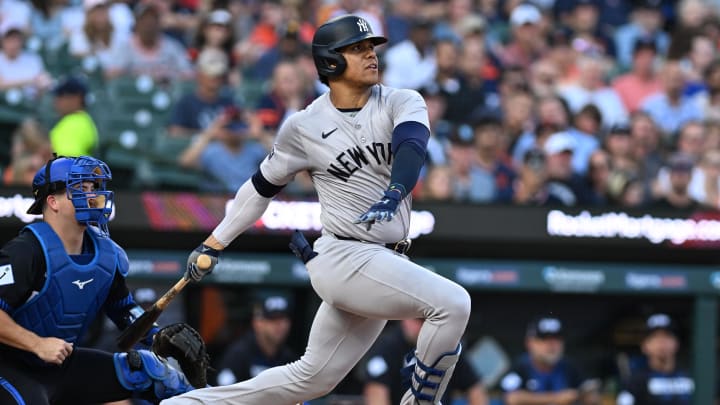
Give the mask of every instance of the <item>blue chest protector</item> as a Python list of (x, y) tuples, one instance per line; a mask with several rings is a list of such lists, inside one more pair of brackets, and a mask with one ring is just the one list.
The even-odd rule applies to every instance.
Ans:
[(12, 313), (12, 317), (19, 325), (44, 337), (52, 336), (63, 339), (72, 344), (79, 340), (104, 304), (112, 284), (116, 269), (126, 267), (126, 263), (119, 263), (125, 256), (109, 238), (99, 235), (93, 227), (88, 227), (84, 237), (89, 237), (94, 245), (94, 257), (86, 264), (77, 264), (67, 255), (61, 240), (48, 224), (43, 221), (26, 226), (39, 240), (44, 252), (46, 264), (46, 280), (42, 290)]

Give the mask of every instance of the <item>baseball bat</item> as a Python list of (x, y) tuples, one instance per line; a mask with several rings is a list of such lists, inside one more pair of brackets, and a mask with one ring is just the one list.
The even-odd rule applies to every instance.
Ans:
[[(120, 350), (125, 351), (130, 350), (151, 328), (160, 315), (175, 297), (191, 280), (183, 277), (161, 297), (146, 311), (134, 322), (125, 329), (117, 339), (117, 343)], [(197, 265), (201, 270), (205, 270), (209, 268), (211, 264), (211, 258), (207, 255), (200, 255), (197, 260)]]

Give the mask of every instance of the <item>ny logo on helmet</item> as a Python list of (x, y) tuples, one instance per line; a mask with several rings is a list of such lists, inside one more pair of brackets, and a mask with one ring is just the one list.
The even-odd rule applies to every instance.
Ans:
[(361, 32), (369, 32), (370, 30), (367, 21), (363, 19), (359, 18), (357, 21), (357, 24)]

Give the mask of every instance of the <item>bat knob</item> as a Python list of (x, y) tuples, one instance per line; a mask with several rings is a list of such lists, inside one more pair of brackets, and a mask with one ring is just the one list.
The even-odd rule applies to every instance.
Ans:
[(198, 268), (202, 270), (207, 270), (205, 269), (211, 268), (210, 267), (212, 263), (210, 256), (203, 254), (198, 256), (196, 263)]

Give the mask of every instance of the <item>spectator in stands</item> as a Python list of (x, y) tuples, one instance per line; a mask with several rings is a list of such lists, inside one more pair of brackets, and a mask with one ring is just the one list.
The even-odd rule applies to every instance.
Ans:
[(521, 89), (513, 92), (500, 100), (502, 104), (502, 116), (505, 139), (504, 149), (508, 154), (517, 142), (524, 134), (533, 130), (533, 117), (535, 101), (531, 94), (526, 89)]
[(720, 121), (720, 59), (716, 59), (705, 69), (704, 76), (705, 91), (698, 93), (695, 97), (696, 102), (705, 120), (711, 120)]
[(638, 163), (633, 154), (633, 140), (631, 136), (631, 130), (629, 126), (623, 125), (619, 125), (611, 128), (606, 134), (604, 140), (604, 146), (608, 153), (612, 167), (616, 170), (634, 172), (638, 170)]
[(647, 318), (645, 325), (645, 336), (641, 343), (641, 349), (647, 360), (647, 366), (633, 371), (617, 398), (616, 405), (656, 405), (665, 404), (688, 405), (692, 404), (695, 385), (692, 376), (678, 364), (677, 357), (680, 345), (675, 324), (667, 314), (657, 313)]
[(546, 158), (544, 152), (540, 149), (534, 148), (526, 151), (520, 164), (518, 165), (517, 176), (513, 184), (513, 202), (518, 205), (556, 205), (561, 203), (555, 197), (550, 195), (547, 184)]
[(86, 156), (91, 156), (95, 154), (98, 142), (97, 130), (93, 120), (86, 110), (85, 100), (88, 89), (84, 82), (75, 76), (70, 76), (59, 82), (53, 91), (54, 97), (54, 108), (61, 118), (50, 131), (50, 141), (54, 152), (61, 156), (71, 157)]
[(161, 28), (164, 34), (180, 43), (184, 48), (191, 42), (191, 37), (189, 34), (196, 31), (200, 23), (201, 14), (200, 11), (201, 2), (178, 0), (139, 0), (136, 6), (152, 5), (158, 8), (161, 18)]
[(240, 73), (236, 66), (233, 50), (236, 41), (234, 35), (231, 25), (232, 21), (232, 16), (230, 12), (224, 9), (217, 9), (210, 12), (201, 22), (196, 32), (193, 48), (189, 49), (192, 61), (196, 61), (200, 53), (206, 49), (216, 49), (225, 53), (230, 65), (229, 68), (228, 81), (232, 86), (236, 86), (240, 84), (241, 78)]
[(578, 403), (585, 405), (594, 404), (600, 405), (597, 380), (585, 379), (572, 363), (565, 358), (564, 347), (563, 327), (560, 319), (553, 316), (543, 316), (532, 320), (528, 326), (525, 339), (526, 352), (516, 360), (510, 371), (501, 379), (500, 386), (504, 393), (503, 398), (506, 405), (537, 404), (543, 403), (550, 404), (564, 404), (568, 405)]
[(398, 0), (389, 3), (389, 12), (385, 14), (384, 26), (386, 29), (386, 36), (388, 40), (387, 46), (390, 47), (403, 41), (408, 39), (408, 35), (412, 21), (421, 15), (421, 9), (422, 1), (418, 0)]
[[(275, 45), (264, 52), (253, 66), (245, 68), (245, 79), (263, 82), (271, 79), (275, 67), (284, 60), (293, 59), (297, 59), (300, 54), (311, 55), (309, 47), (301, 38), (301, 26), (299, 21), (294, 20), (286, 23), (278, 34), (278, 39)], [(316, 75), (315, 71), (312, 76)]]
[(689, 194), (689, 187), (693, 170), (695, 165), (693, 158), (683, 153), (678, 152), (670, 156), (667, 162), (667, 168), (669, 183), (669, 187), (664, 188), (661, 184), (657, 184), (654, 191), (655, 198), (652, 204), (653, 208), (693, 211), (699, 207), (699, 203)]
[(590, 157), (600, 146), (599, 137), (601, 131), (602, 119), (602, 115), (599, 109), (593, 104), (588, 104), (581, 109), (575, 116), (573, 120), (573, 125), (565, 131), (573, 138), (575, 145), (572, 164), (574, 172), (582, 175), (587, 174)]
[[(423, 323), (423, 319), (406, 319), (387, 328), (386, 332), (378, 339), (368, 351), (367, 360), (363, 367), (366, 378), (363, 391), (364, 405), (384, 405), (399, 404), (405, 391), (402, 380), (402, 370), (408, 366), (405, 359), (406, 355), (414, 355), (418, 335)], [(442, 403), (453, 404), (453, 393), (460, 393), (466, 405), (488, 405), (488, 398), (480, 377), (461, 354), (448, 386), (445, 396), (441, 399)]]
[(635, 171), (640, 181), (644, 184), (647, 195), (649, 195), (654, 181), (663, 163), (663, 152), (661, 149), (661, 135), (657, 125), (648, 114), (639, 111), (633, 114), (631, 121), (632, 156), (637, 167)]
[(557, 91), (557, 83), (560, 72), (558, 66), (551, 58), (545, 57), (532, 65), (530, 69), (530, 88), (534, 96), (541, 98), (554, 96)]
[(46, 131), (40, 125), (36, 120), (28, 119), (21, 123), (15, 132), (12, 137), (12, 146), (10, 152), (10, 162), (3, 172), (2, 183), (9, 186), (27, 186), (31, 185), (35, 174), (45, 163), (48, 159), (52, 157), (51, 150)]
[(483, 68), (486, 62), (486, 49), (482, 41), (475, 39), (464, 42), (459, 61), (460, 72), (458, 89), (454, 92), (448, 92), (447, 97), (448, 106), (445, 115), (445, 119), (455, 124), (463, 123), (475, 113), (493, 106), (489, 102), (492, 98), (491, 93), (495, 92), (493, 84), (485, 80)]
[(423, 88), (419, 90), (426, 103), (430, 127), (430, 137), (428, 141), (426, 165), (447, 165), (447, 157), (445, 152), (445, 148), (452, 126), (449, 122), (443, 119), (447, 106), (447, 102), (445, 94), (435, 87)]
[[(539, 120), (539, 124), (535, 127), (533, 131), (528, 131), (522, 134), (513, 147), (512, 155), (515, 166), (518, 167), (525, 164), (526, 157), (526, 153), (531, 150), (536, 149), (542, 150), (543, 146), (546, 141), (552, 134), (563, 131), (567, 129), (567, 125), (563, 126), (555, 123), (551, 120)], [(545, 103), (550, 103), (556, 98), (547, 98), (541, 101), (541, 106)]]
[(111, 50), (111, 64), (107, 68), (105, 73), (108, 78), (113, 78), (123, 75), (130, 75), (134, 76), (147, 75), (158, 81), (189, 79), (193, 73), (192, 66), (182, 45), (175, 40), (163, 34), (161, 30), (161, 16), (159, 8), (152, 3), (139, 5), (135, 12), (135, 23), (131, 37), (126, 41)]
[(281, 62), (274, 68), (270, 91), (262, 96), (258, 104), (256, 112), (265, 129), (273, 133), (278, 129), (286, 117), (306, 107), (317, 95), (316, 93), (307, 91), (312, 88), (308, 85), (308, 81), (298, 64), (290, 60), (286, 60)]
[[(418, 89), (432, 82), (437, 72), (437, 65), (433, 40), (433, 22), (422, 18), (416, 18), (411, 23), (408, 39), (401, 42), (387, 49), (384, 55), (384, 60), (386, 67), (383, 73), (383, 82), (392, 87)], [(409, 65), (413, 68), (408, 69)]]
[(546, 157), (546, 163), (548, 179), (548, 190), (551, 195), (561, 202), (562, 205), (569, 206), (579, 205), (591, 202), (590, 193), (586, 183), (583, 177), (573, 171), (572, 162), (574, 151), (576, 147), (575, 139), (568, 133), (564, 131), (550, 135), (544, 143), (543, 147)]
[(255, 173), (257, 167), (267, 154), (267, 150), (258, 140), (258, 128), (249, 128), (245, 123), (247, 119), (247, 114), (237, 110), (227, 109), (215, 117), (208, 127), (204, 129), (182, 153), (178, 161), (181, 166), (200, 170), (208, 176), (208, 180), (199, 185), (201, 190), (219, 192), (232, 193)]
[(82, 20), (70, 9), (68, 0), (30, 0), (33, 8), (30, 17), (31, 29), (32, 35), (40, 40), (43, 46), (49, 49), (56, 49), (65, 44), (73, 30), (82, 24)]
[(453, 182), (452, 175), (452, 170), (449, 166), (443, 165), (434, 165), (429, 167), (423, 181), (423, 186), (421, 190), (420, 199), (427, 201), (451, 201), (453, 198), (453, 190), (452, 186)]
[(234, 99), (231, 91), (226, 86), (226, 77), (229, 67), (229, 63), (226, 54), (219, 50), (210, 48), (205, 50), (199, 55), (197, 60), (196, 85), (194, 90), (182, 95), (173, 108), (168, 127), (169, 134), (175, 136), (187, 136), (196, 134), (208, 128), (214, 120), (227, 109), (235, 107)]
[(617, 29), (614, 36), (617, 53), (617, 62), (622, 69), (629, 69), (632, 64), (632, 53), (634, 45), (639, 38), (647, 38), (654, 41), (659, 54), (665, 56), (669, 48), (670, 38), (668, 34), (662, 31), (663, 21), (663, 16), (660, 7), (662, 0), (634, 0), (633, 9), (630, 22)]
[(255, 300), (252, 310), (251, 330), (242, 338), (228, 347), (219, 362), (217, 381), (217, 385), (227, 385), (252, 378), (267, 369), (294, 361), (298, 358), (285, 343), (292, 325), (289, 299), (284, 295), (266, 294)]
[(609, 191), (609, 183), (610, 175), (612, 170), (610, 156), (607, 151), (600, 149), (596, 149), (589, 157), (589, 164), (587, 178), (591, 192), (590, 200), (591, 204), (600, 206), (607, 205), (610, 200)]
[(439, 38), (435, 42), (435, 59), (437, 67), (436, 76), (424, 88), (434, 91), (433, 87), (437, 87), (437, 90), (449, 95), (456, 93), (461, 90), (461, 74), (459, 65), (461, 50), (461, 43), (450, 39)]
[(619, 96), (628, 112), (632, 113), (638, 110), (647, 97), (659, 93), (662, 89), (661, 82), (657, 76), (655, 69), (655, 65), (657, 54), (655, 40), (643, 38), (638, 38), (633, 49), (633, 60), (631, 71), (614, 79), (612, 86)]
[(693, 120), (700, 120), (703, 118), (701, 110), (697, 108), (697, 104), (693, 99), (688, 97), (683, 94), (686, 82), (683, 70), (679, 61), (667, 60), (664, 65), (661, 72), (662, 92), (646, 98), (642, 105), (641, 109), (649, 114), (663, 132), (666, 140), (672, 140), (676, 133), (685, 122)]
[(501, 63), (505, 67), (519, 66), (527, 70), (533, 63), (541, 58), (546, 51), (547, 45), (543, 37), (541, 29), (542, 15), (537, 7), (529, 3), (523, 3), (515, 7), (510, 15), (511, 33), (512, 40), (498, 55)]
[(565, 35), (570, 38), (573, 46), (577, 49), (581, 49), (585, 52), (591, 52), (598, 55), (611, 56), (615, 55), (614, 45), (612, 41), (601, 29), (599, 25), (600, 7), (602, 2), (594, 0), (573, 0), (572, 8), (562, 21), (566, 31)]
[(610, 204), (629, 208), (642, 206), (647, 199), (644, 185), (637, 176), (630, 172), (619, 170), (613, 170), (610, 174), (608, 185), (608, 194), (610, 198)]
[(578, 62), (579, 73), (577, 83), (563, 86), (558, 89), (559, 93), (567, 102), (572, 112), (577, 113), (588, 104), (596, 104), (602, 115), (604, 129), (614, 125), (627, 123), (628, 114), (620, 98), (613, 88), (606, 85), (605, 79), (607, 75), (609, 66), (608, 60), (599, 57), (589, 56), (581, 56)]
[(130, 32), (114, 25), (111, 18), (110, 9), (111, 5), (109, 0), (84, 0), (85, 20), (83, 27), (78, 30), (74, 30), (70, 37), (69, 48), (70, 54), (78, 58), (95, 57), (101, 69), (105, 69), (112, 64), (111, 55), (111, 49), (115, 48), (126, 42), (130, 36)]
[(452, 181), (452, 197), (454, 201), (468, 201), (472, 184), (472, 179), (471, 172), (474, 156), (474, 132), (471, 126), (466, 124), (460, 124), (454, 126), (449, 135), (447, 151), (448, 163), (452, 173), (450, 177)]
[(46, 71), (41, 56), (31, 51), (24, 50), (25, 40), (25, 33), (21, 27), (9, 25), (5, 26), (0, 43), (0, 91), (5, 91), (9, 89), (19, 89), (23, 91), (22, 96), (33, 98), (51, 86), (52, 80)]
[(24, 32), (28, 32), (30, 29), (30, 18), (32, 11), (29, 2), (20, 0), (2, 0), (0, 3), (0, 15), (2, 15), (2, 19), (0, 21), (0, 32), (5, 32), (9, 26), (16, 27)]
[(692, 174), (689, 190), (690, 196), (704, 206), (716, 209), (720, 209), (720, 150), (716, 149), (708, 149), (703, 152), (702, 157)]
[(474, 162), (470, 173), (472, 181), (468, 196), (471, 202), (487, 203), (492, 202), (510, 202), (512, 197), (512, 183), (516, 177), (505, 151), (503, 139), (503, 129), (500, 119), (493, 114), (486, 114), (475, 119), (473, 124), (475, 153), (474, 154)]
[(712, 62), (717, 58), (718, 54), (716, 47), (708, 36), (700, 34), (692, 36), (689, 49), (684, 54), (681, 62), (685, 72), (686, 82), (686, 86), (684, 90), (684, 95), (692, 97), (706, 90), (706, 85), (704, 82), (704, 74)]

